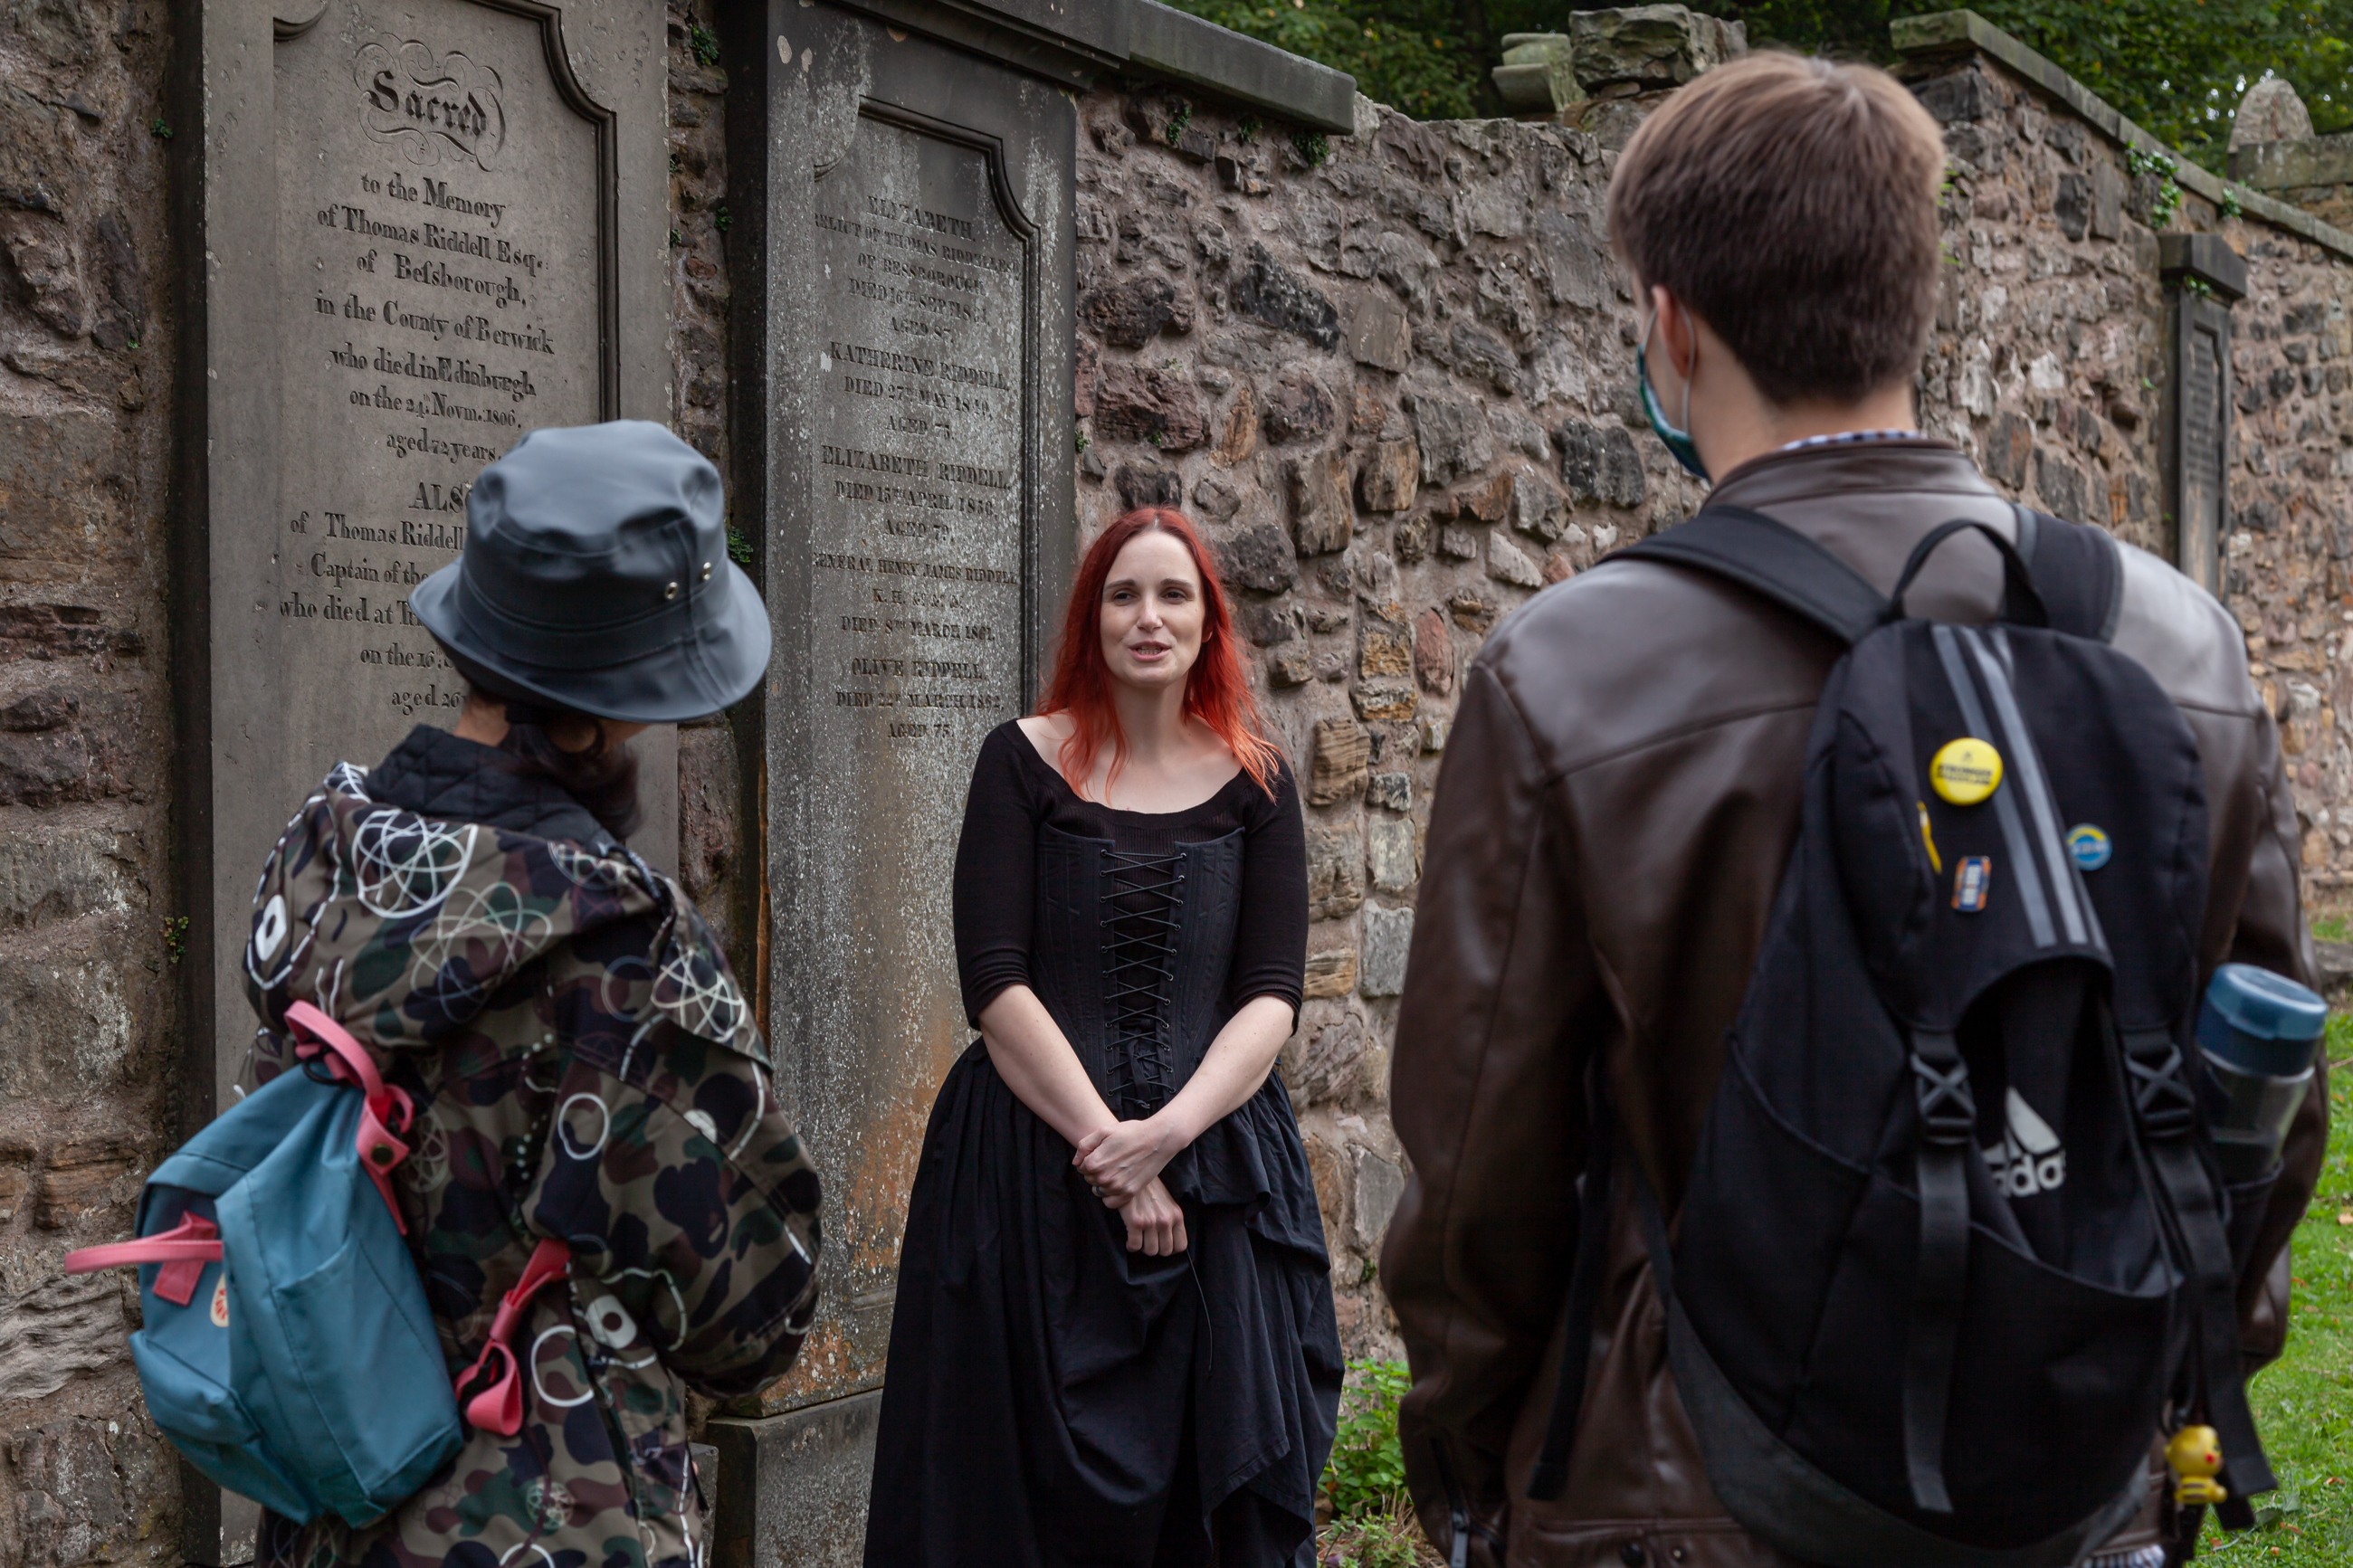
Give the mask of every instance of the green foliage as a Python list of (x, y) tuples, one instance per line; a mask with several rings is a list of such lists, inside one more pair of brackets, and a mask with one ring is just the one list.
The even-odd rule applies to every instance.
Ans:
[[(2353, 0), (1984, 0), (1974, 8), (2046, 55), (2137, 123), (2209, 169), (2221, 170), (2232, 116), (2244, 91), (2267, 73), (2282, 75), (2299, 90), (2323, 133), (2353, 126)], [(1940, 8), (1907, 4), (1905, 11)]]
[(727, 550), (730, 559), (740, 566), (749, 567), (753, 563), (753, 548), (750, 541), (741, 529), (731, 523), (726, 530)]
[(1345, 1521), (1335, 1521), (1320, 1537), (1315, 1561), (1324, 1568), (1413, 1568), (1440, 1561), (1427, 1544), (1405, 1499), (1393, 1499), (1388, 1510), (1367, 1512)]
[(1410, 1375), (1403, 1363), (1364, 1360), (1346, 1363), (1356, 1376), (1345, 1394), (1334, 1449), (1323, 1481), (1336, 1521), (1391, 1511), (1394, 1500), (1405, 1489), (1404, 1462), (1397, 1428), (1398, 1403), (1410, 1386)]
[(1189, 127), (1195, 109), (1189, 100), (1180, 100), (1176, 101), (1166, 129), (1166, 140), (1173, 147)]
[[(1221, 26), (1352, 74), (1365, 94), (1419, 119), (1471, 118), (1499, 111), (1487, 71), (1501, 61), (1500, 46), (1483, 26), (1466, 37), (1459, 12), (1481, 7), (1441, 0), (1173, 0), (1176, 6)], [(1539, 6), (1490, 4), (1485, 9), (1491, 17)]]
[[(2252, 1382), (2251, 1393), (2259, 1428), (2281, 1486), (2277, 1492), (2256, 1500), (2258, 1528), (2237, 1538), (2226, 1536), (2211, 1522), (2198, 1561), (2261, 1563), (2270, 1568), (2337, 1568), (2353, 1559), (2353, 1077), (2339, 1075), (2330, 1087), (2330, 1133), (2327, 1158), (2311, 1206), (2294, 1236), (2290, 1330), (2284, 1355)], [(2330, 1057), (2353, 1052), (2353, 1015), (2338, 1013), (2329, 1019)]]
[(2329, 1016), (2325, 1041), (2325, 1049), (2332, 1069), (2353, 1061), (2353, 1013), (2332, 1013)]
[(1320, 133), (1301, 131), (1294, 132), (1292, 138), (1293, 149), (1303, 162), (1311, 168), (1319, 167), (1329, 159), (1330, 150), (1327, 138)]
[(689, 41), (691, 51), (698, 62), (707, 68), (715, 64), (719, 58), (720, 48), (718, 37), (712, 30), (698, 25), (690, 29)]
[[(2146, 130), (2210, 169), (2221, 172), (2232, 116), (2244, 91), (2268, 73), (2282, 76), (2297, 88), (2322, 134), (2353, 129), (2353, 0), (1976, 0), (1975, 10), (2044, 54)], [(1501, 38), (1509, 32), (1566, 32), (1572, 11), (1600, 8), (1588, 0), (1173, 0), (1181, 9), (1353, 74), (1366, 95), (1420, 119), (1461, 118), (1502, 113), (1489, 72), (1501, 59)], [(1716, 0), (1702, 8), (1746, 23), (1752, 42), (1888, 63), (1891, 19), (1952, 9), (1951, 0)]]
[(189, 916), (168, 917), (162, 922), (164, 939), (170, 963), (175, 965), (182, 962), (185, 954), (186, 935), (190, 922)]
[(151, 135), (160, 140), (168, 141), (174, 137), (174, 132), (172, 127), (159, 115), (152, 121), (149, 128)]
[(1253, 145), (1263, 128), (1261, 121), (1255, 114), (1246, 114), (1235, 124), (1235, 139), (1243, 146)]
[(2137, 180), (2147, 177), (2157, 181), (2147, 205), (2148, 221), (2153, 229), (2162, 230), (2168, 227), (2182, 199), (2182, 192), (2175, 178), (2179, 166), (2171, 157), (2142, 148), (2136, 147), (2126, 150), (2127, 172)]

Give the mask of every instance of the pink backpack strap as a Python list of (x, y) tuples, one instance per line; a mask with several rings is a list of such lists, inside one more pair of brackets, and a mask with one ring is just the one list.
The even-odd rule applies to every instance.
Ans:
[(153, 1289), (159, 1299), (185, 1307), (191, 1301), (205, 1267), (224, 1256), (216, 1225), (199, 1215), (188, 1214), (172, 1229), (131, 1241), (88, 1247), (67, 1254), (63, 1271), (69, 1275), (89, 1273), (110, 1268), (156, 1263), (161, 1265)]
[(366, 1104), (355, 1142), (363, 1168), (374, 1181), (391, 1213), (400, 1235), (406, 1236), (406, 1224), (390, 1185), (390, 1174), (408, 1155), (410, 1148), (393, 1134), (406, 1131), (414, 1121), (414, 1105), (406, 1091), (385, 1085), (371, 1056), (347, 1030), (309, 1002), (296, 1001), (286, 1008), (285, 1022), (296, 1038), (296, 1055), (304, 1059), (321, 1058), (336, 1080), (360, 1088)]
[(567, 1274), (571, 1257), (568, 1245), (558, 1238), (539, 1239), (520, 1279), (501, 1299), (481, 1353), (452, 1384), (470, 1426), (510, 1437), (522, 1426), (522, 1378), (512, 1342), (533, 1300), (542, 1289)]

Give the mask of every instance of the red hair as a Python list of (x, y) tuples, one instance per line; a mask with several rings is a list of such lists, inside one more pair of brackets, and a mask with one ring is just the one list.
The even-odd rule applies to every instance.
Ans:
[(1113, 755), (1109, 777), (1115, 777), (1128, 749), (1109, 689), (1112, 679), (1102, 647), (1101, 601), (1115, 558), (1132, 540), (1151, 530), (1169, 534), (1187, 549), (1200, 580), (1204, 611), (1203, 643), (1187, 680), (1182, 711), (1218, 734), (1256, 784), (1272, 796), (1281, 754), (1265, 737), (1260, 712), (1242, 672), (1227, 595), (1202, 540), (1187, 519), (1172, 508), (1143, 508), (1123, 514), (1095, 541), (1080, 565), (1066, 610), (1053, 673), (1040, 716), (1068, 712), (1073, 721), (1072, 733), (1060, 746), (1058, 765), (1082, 798), (1095, 762), (1107, 742)]

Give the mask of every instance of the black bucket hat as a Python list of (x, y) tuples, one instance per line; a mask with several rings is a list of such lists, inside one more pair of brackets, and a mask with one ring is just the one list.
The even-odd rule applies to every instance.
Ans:
[(727, 558), (722, 480), (712, 464), (661, 426), (641, 420), (533, 431), (480, 474), (468, 498), (469, 533), (460, 559), (418, 584), (408, 603), (466, 675), (494, 689), (617, 721), (662, 722), (702, 717), (732, 705), (755, 688), (770, 657), (770, 621), (751, 580)]

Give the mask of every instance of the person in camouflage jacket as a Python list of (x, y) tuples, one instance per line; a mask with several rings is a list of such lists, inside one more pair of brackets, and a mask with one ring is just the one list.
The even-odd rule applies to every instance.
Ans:
[[(772, 1064), (723, 954), (679, 887), (629, 851), (431, 816), (371, 798), (367, 773), (341, 767), (305, 805), (268, 858), (244, 957), (248, 992), (260, 1019), (248, 1080), (255, 1086), (296, 1065), (281, 1022), (288, 1005), (307, 999), (350, 1029), (417, 1108), (395, 1187), (453, 1378), (475, 1360), (502, 1293), (516, 1282), (538, 1237), (562, 1237), (574, 1252), (568, 1286), (542, 1292), (514, 1342), (526, 1383), (524, 1426), (513, 1438), (470, 1428), (456, 1458), (417, 1496), (364, 1531), (326, 1514), (303, 1531), (274, 1531), (287, 1568), (537, 1564), (542, 1568), (638, 1568), (702, 1563), (708, 1538), (686, 1446), (684, 1385), (718, 1396), (751, 1393), (781, 1373), (796, 1353), (817, 1300), (818, 1183), (774, 1089)], [(406, 783), (436, 771), (409, 753), (491, 750), (422, 729), (386, 763)], [(552, 792), (545, 782), (500, 774), (488, 764), (474, 791)]]
[(360, 1529), (327, 1513), (307, 1524), (263, 1516), (262, 1568), (702, 1568), (710, 1539), (687, 1442), (685, 1389), (722, 1397), (751, 1394), (782, 1373), (797, 1353), (818, 1302), (819, 1183), (779, 1096), (752, 1009), (712, 933), (678, 885), (619, 843), (638, 816), (628, 737), (648, 725), (723, 710), (754, 689), (767, 660), (770, 628), (754, 587), (726, 558), (719, 478), (708, 461), (659, 426), (629, 422), (530, 433), (475, 482), (463, 557), (418, 586), (409, 603), (470, 685), (456, 732), (419, 726), (373, 772), (339, 764), (294, 816), (263, 865), (244, 953), (245, 980), (259, 1019), (247, 1083), (299, 1069), (284, 1024), (290, 1005), (307, 1001), (346, 1027), (416, 1108), (393, 1186), (453, 1381), (476, 1363), (499, 1308), (543, 1239), (569, 1246), (567, 1274), (533, 1297), (512, 1339), (523, 1419), (513, 1437), (467, 1426), (460, 1448), (418, 1494)]

